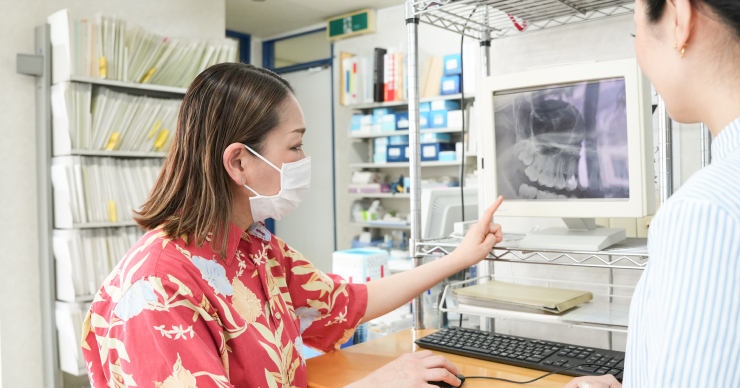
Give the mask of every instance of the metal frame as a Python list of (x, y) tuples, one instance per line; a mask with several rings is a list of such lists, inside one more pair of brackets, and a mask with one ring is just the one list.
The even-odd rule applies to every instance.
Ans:
[(244, 33), (227, 29), (224, 36), (228, 37), (233, 38), (239, 41), (240, 56), (238, 60), (243, 63), (249, 64), (251, 60), (251, 35)]
[[(449, 238), (422, 241), (420, 231), (420, 210), (419, 108), (418, 85), (419, 76), (418, 61), (418, 25), (422, 22), (480, 40), (483, 75), (488, 77), (490, 57), (490, 40), (511, 36), (524, 31), (529, 32), (634, 13), (634, 1), (630, 0), (408, 0), (404, 3), (408, 42), (408, 57), (407, 61), (409, 94), (409, 118), (411, 225), (410, 246), (414, 267), (421, 265), (424, 257), (446, 255), (453, 251), (461, 240)], [(601, 252), (520, 251), (513, 247), (497, 246), (477, 268), (482, 281), (492, 276), (492, 261), (604, 268), (610, 269), (609, 277), (613, 278), (613, 269), (645, 269), (648, 258), (645, 239), (629, 239), (623, 243)], [(667, 115), (663, 101), (659, 96), (659, 106), (661, 116), (659, 149), (661, 167), (659, 177), (661, 192), (661, 204), (672, 194), (671, 120)], [(422, 300), (420, 296), (414, 299), (412, 306), (415, 329), (424, 328), (424, 316)], [(483, 319), (481, 329), (492, 329), (493, 321)], [(477, 166), (482, 167), (480, 157)]]
[(333, 44), (330, 42), (331, 48), (331, 53), (329, 58), (278, 68), (275, 67), (275, 43), (282, 40), (290, 39), (310, 34), (312, 34), (326, 30), (326, 27), (320, 28), (274, 39), (263, 41), (263, 67), (279, 74), (310, 69), (318, 67), (330, 67), (332, 64), (333, 48)]

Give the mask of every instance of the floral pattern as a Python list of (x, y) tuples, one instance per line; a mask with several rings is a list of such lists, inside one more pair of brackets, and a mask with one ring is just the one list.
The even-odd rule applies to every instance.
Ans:
[(323, 352), (331, 351), (348, 340), (364, 314), (367, 302), (365, 285), (349, 284), (339, 277), (322, 273), (302, 255), (271, 234), (259, 223), (244, 232), (231, 224), (226, 256), (220, 259), (208, 242), (200, 248), (184, 237), (170, 238), (159, 229), (148, 232), (127, 254), (106, 280), (94, 300), (83, 324), (82, 347), (92, 388), (150, 386), (161, 388), (211, 387), (220, 388), (243, 387), (283, 388), (306, 387), (307, 381), (304, 346), (309, 346)]
[(141, 313), (148, 303), (157, 301), (157, 297), (154, 293), (152, 286), (146, 281), (142, 279), (133, 284), (123, 296), (116, 306), (114, 311), (117, 316), (124, 321), (125, 321)]
[(226, 272), (223, 266), (217, 263), (216, 260), (208, 260), (204, 258), (192, 255), (191, 260), (196, 267), (200, 270), (202, 278), (207, 281), (210, 286), (218, 293), (225, 295), (233, 295), (233, 290), (226, 276)]
[(234, 292), (232, 302), (235, 309), (246, 322), (250, 324), (255, 322), (257, 318), (262, 315), (261, 303), (254, 293), (244, 286), (244, 285), (239, 279), (235, 278), (232, 285)]

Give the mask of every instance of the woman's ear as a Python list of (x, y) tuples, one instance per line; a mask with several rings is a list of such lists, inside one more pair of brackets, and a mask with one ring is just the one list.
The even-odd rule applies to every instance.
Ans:
[(240, 186), (244, 184), (245, 174), (245, 169), (247, 162), (247, 157), (248, 157), (245, 146), (240, 143), (233, 143), (227, 147), (223, 154), (223, 161), (224, 167), (232, 180), (238, 185)]

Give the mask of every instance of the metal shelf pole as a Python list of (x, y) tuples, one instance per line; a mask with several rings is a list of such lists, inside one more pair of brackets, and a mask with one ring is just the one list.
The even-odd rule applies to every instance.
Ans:
[[(419, 76), (418, 65), (418, 36), (419, 18), (415, 15), (414, 0), (406, 0), (405, 19), (407, 28), (408, 48), (407, 67), (409, 127), (410, 195), (410, 212), (411, 218), (410, 251), (413, 255), (413, 266), (417, 267), (423, 264), (423, 256), (419, 255), (416, 248), (417, 244), (421, 239), (421, 193), (420, 186), (421, 173), (420, 150), (420, 136), (419, 91), (418, 80)], [(422, 295), (418, 295), (412, 302), (412, 310), (415, 329), (424, 329), (424, 309)]]
[(704, 123), (701, 123), (700, 133), (701, 137), (701, 167), (703, 168), (707, 166), (711, 163), (711, 148), (712, 136)]
[(673, 161), (672, 154), (672, 120), (668, 115), (665, 103), (662, 96), (658, 95), (659, 134), (659, 171), (658, 178), (660, 186), (660, 204), (663, 205), (673, 193), (673, 185), (672, 174), (673, 170), (672, 165)]
[[(491, 41), (488, 29), (481, 27), (479, 31), (481, 69), (481, 76), (486, 77), (490, 76), (490, 51)], [(477, 277), (489, 276), (493, 274), (494, 263), (485, 260), (477, 264)], [(482, 317), (480, 321), (480, 330), (487, 331), (495, 331), (495, 319), (488, 317)], [(489, 15), (488, 6), (483, 4), (479, 12), (480, 23), (483, 27), (488, 23)], [(485, 185), (478, 185), (484, 189), (479, 191), (479, 204), (485, 204)], [(478, 212), (482, 214), (485, 208), (481, 207)], [(479, 141), (477, 145), (481, 146), (482, 141)], [(483, 178), (483, 173), (478, 175)], [(479, 150), (478, 155), (483, 154)], [(481, 283), (486, 282), (483, 279)]]

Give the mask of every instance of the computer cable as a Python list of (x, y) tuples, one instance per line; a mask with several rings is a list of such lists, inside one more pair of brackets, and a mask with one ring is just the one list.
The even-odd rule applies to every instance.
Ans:
[[(462, 222), (465, 222), (464, 182), (465, 166), (465, 114), (464, 83), (464, 63), (463, 46), (465, 34), (464, 33), (468, 23), (467, 20), (461, 32), (460, 49), (460, 106), (462, 119), (461, 122), (462, 126), (461, 133), (462, 137), (461, 141), (462, 145), (461, 149), (460, 162), (461, 160), (459, 175), (459, 181), (461, 200), (461, 212)], [(477, 5), (472, 11), (467, 19), (470, 20), (478, 7)]]
[(579, 367), (584, 366), (599, 367), (602, 365), (594, 364), (590, 364), (581, 364), (575, 365), (551, 372), (543, 375), (531, 380), (527, 381), (515, 381), (501, 378), (482, 376), (465, 376), (465, 380), (472, 379), (483, 379), (500, 381), (517, 384), (528, 384), (539, 380), (551, 375), (561, 373), (568, 370)]

